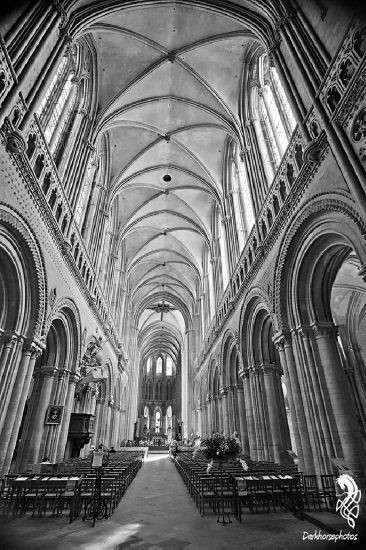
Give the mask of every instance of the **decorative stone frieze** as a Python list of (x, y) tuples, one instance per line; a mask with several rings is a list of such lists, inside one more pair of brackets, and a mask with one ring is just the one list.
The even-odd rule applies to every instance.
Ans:
[(9, 56), (6, 49), (5, 43), (2, 37), (0, 35), (0, 106), (1, 108), (4, 99), (10, 90), (17, 80), (16, 75), (14, 70)]

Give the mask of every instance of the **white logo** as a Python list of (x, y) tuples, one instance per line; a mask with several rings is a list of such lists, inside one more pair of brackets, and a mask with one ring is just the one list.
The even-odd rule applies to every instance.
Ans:
[(342, 517), (347, 521), (349, 526), (354, 529), (355, 525), (355, 519), (357, 519), (359, 514), (359, 504), (361, 497), (361, 492), (354, 480), (349, 474), (341, 474), (336, 481), (337, 483), (344, 492), (338, 496), (336, 507), (336, 511), (339, 511)]

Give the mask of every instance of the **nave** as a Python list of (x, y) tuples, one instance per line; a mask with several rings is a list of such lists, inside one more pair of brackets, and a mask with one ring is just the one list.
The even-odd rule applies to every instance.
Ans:
[[(241, 524), (232, 517), (232, 523), (226, 526), (216, 522), (216, 514), (208, 510), (202, 518), (190, 497), (186, 487), (169, 455), (161, 453), (149, 455), (112, 516), (106, 521), (98, 521), (93, 529), (90, 522), (84, 522), (79, 518), (69, 525), (64, 515), (57, 518), (52, 517), (32, 518), (28, 516), (14, 519), (1, 526), (0, 539), (5, 550), (75, 550), (131, 550), (135, 548), (139, 550), (208, 550), (264, 549), (279, 550), (310, 547), (312, 543), (303, 541), (303, 532), (312, 533), (320, 529), (308, 521), (298, 519), (288, 512), (245, 514)], [(328, 522), (331, 514), (321, 511), (323, 521)], [(317, 548), (327, 548), (327, 544), (317, 541)], [(338, 543), (336, 548), (343, 548), (342, 543)], [(314, 512), (311, 517), (320, 516)]]
[[(296, 468), (301, 475), (315, 481), (314, 492), (324, 491), (322, 479), (350, 476), (345, 508), (352, 493), (360, 499), (353, 511), (357, 530), (365, 513), (366, 459), (366, 14), (349, 0), (15, 0), (0, 12), (0, 488), (7, 487), (12, 475), (24, 486), (47, 483), (43, 495), (51, 494), (48, 478), (33, 480), (46, 464), (57, 476), (64, 464), (81, 461), (91, 471), (90, 458), (96, 449), (126, 450), (168, 446), (176, 439), (182, 453), (216, 433), (242, 442), (239, 455), (256, 462)], [(19, 509), (37, 517), (12, 518), (3, 529), (12, 534), (4, 548), (68, 548), (129, 548), (221, 548), (277, 546), (294, 548), (306, 527), (288, 513), (244, 513), (243, 523), (221, 527), (212, 512), (203, 518), (167, 457), (146, 462), (125, 492), (124, 463), (107, 472), (113, 516), (93, 528), (79, 516), (69, 526), (67, 517), (45, 519), (42, 499), (24, 498)], [(349, 528), (348, 518), (337, 513), (338, 531)]]

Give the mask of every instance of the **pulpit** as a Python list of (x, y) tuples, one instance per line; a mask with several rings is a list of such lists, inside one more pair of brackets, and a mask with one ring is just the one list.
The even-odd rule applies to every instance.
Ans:
[(85, 444), (89, 443), (90, 439), (94, 432), (94, 415), (87, 413), (72, 413), (71, 415), (69, 427), (68, 437), (71, 443), (71, 458), (79, 457), (80, 451)]

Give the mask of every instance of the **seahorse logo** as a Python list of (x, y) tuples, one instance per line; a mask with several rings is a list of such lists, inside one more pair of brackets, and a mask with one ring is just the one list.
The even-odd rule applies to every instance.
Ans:
[(353, 478), (347, 474), (342, 474), (337, 478), (336, 482), (343, 491), (338, 497), (336, 507), (336, 511), (339, 511), (342, 517), (347, 521), (349, 526), (353, 529), (355, 528), (355, 519), (357, 519), (359, 514), (359, 504), (361, 497), (361, 492)]

